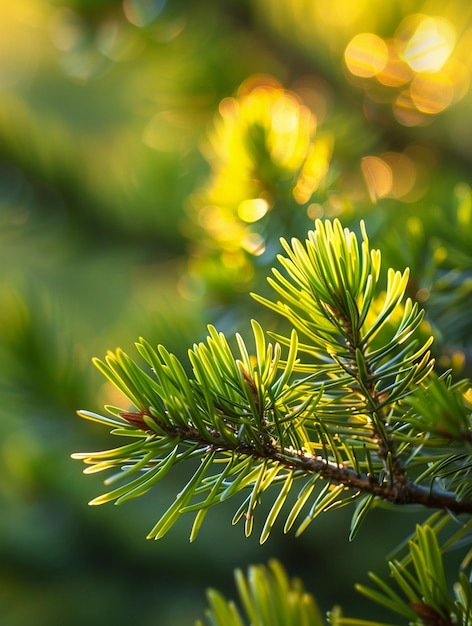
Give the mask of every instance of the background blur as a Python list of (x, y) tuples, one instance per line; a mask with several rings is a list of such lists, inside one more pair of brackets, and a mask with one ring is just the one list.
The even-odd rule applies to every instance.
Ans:
[(204, 614), (206, 587), (213, 586), (232, 594), (232, 570), (276, 556), (316, 594), (324, 610), (340, 602), (348, 613), (375, 619), (375, 610), (353, 594), (353, 583), (365, 581), (366, 569), (383, 570), (385, 554), (414, 527), (415, 518), (374, 513), (352, 546), (347, 543), (349, 511), (325, 515), (298, 540), (275, 531), (264, 547), (229, 523), (236, 504), (211, 512), (195, 544), (189, 544), (185, 519), (160, 542), (146, 542), (145, 535), (185, 478), (184, 470), (147, 496), (121, 506), (87, 507), (87, 502), (102, 491), (102, 476), (82, 477), (82, 466), (69, 454), (116, 444), (100, 427), (75, 416), (77, 408), (100, 411), (103, 404), (118, 402), (89, 360), (119, 346), (135, 357), (133, 342), (141, 335), (186, 359), (186, 348), (205, 337), (207, 322), (226, 332), (245, 331), (252, 315), (272, 329), (276, 322), (249, 298), (249, 290), (265, 291), (265, 277), (279, 250), (279, 236), (303, 238), (315, 218), (338, 217), (353, 229), (365, 218), (371, 242), (381, 248), (385, 264), (412, 268), (411, 293), (427, 310), (427, 332), (434, 332), (439, 367), (470, 375), (472, 267), (471, 173), (472, 151), (472, 6), (469, 1), (355, 0), (228, 0), (224, 2), (172, 0), (0, 0), (0, 623), (6, 626), (121, 625), (189, 625)]

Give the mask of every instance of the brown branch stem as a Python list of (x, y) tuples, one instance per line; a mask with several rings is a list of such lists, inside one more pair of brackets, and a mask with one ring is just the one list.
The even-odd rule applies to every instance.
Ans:
[(246, 442), (235, 444), (224, 439), (216, 431), (208, 432), (208, 437), (197, 429), (165, 424), (146, 411), (120, 413), (121, 417), (133, 425), (146, 431), (152, 432), (143, 419), (143, 415), (151, 416), (160, 429), (183, 443), (201, 444), (203, 448), (223, 452), (231, 452), (255, 458), (266, 458), (278, 463), (287, 469), (298, 470), (303, 474), (320, 474), (322, 478), (366, 494), (372, 494), (385, 501), (397, 505), (417, 504), (432, 509), (448, 510), (456, 514), (464, 513), (472, 515), (472, 500), (458, 500), (453, 492), (426, 487), (408, 479), (400, 480), (379, 483), (375, 476), (359, 473), (352, 469), (303, 452), (283, 449), (273, 443), (252, 445)]
[[(398, 505), (417, 504), (430, 508), (448, 510), (456, 514), (465, 513), (472, 514), (472, 500), (459, 501), (453, 492), (426, 487), (409, 480), (401, 483), (379, 483), (373, 478), (364, 474), (359, 474), (351, 469), (337, 466), (322, 459), (306, 457), (298, 457), (296, 462), (292, 461), (291, 466), (302, 469), (307, 473), (320, 473), (322, 477), (334, 482), (367, 494), (372, 494), (387, 502)], [(286, 453), (283, 458), (287, 464)], [(275, 460), (279, 455), (274, 455)]]

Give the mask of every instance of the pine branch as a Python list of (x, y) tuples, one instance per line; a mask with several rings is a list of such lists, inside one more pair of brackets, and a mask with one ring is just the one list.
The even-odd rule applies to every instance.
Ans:
[[(279, 562), (272, 559), (267, 566), (251, 566), (246, 576), (241, 570), (235, 570), (235, 577), (239, 599), (242, 606), (242, 611), (247, 620), (243, 621), (240, 611), (234, 602), (226, 600), (218, 591), (210, 589), (207, 594), (210, 607), (206, 612), (206, 618), (205, 623), (212, 626), (243, 626), (243, 624), (266, 624), (272, 626), (323, 626), (325, 622), (319, 609), (313, 597), (307, 593), (299, 579), (290, 580)], [(203, 622), (199, 621), (195, 626), (203, 626)]]
[[(408, 339), (421, 323), (423, 312), (408, 299), (405, 304), (400, 322), (387, 343), (376, 347), (374, 340), (395, 310), (399, 308), (407, 285), (408, 270), (402, 274), (389, 270), (385, 300), (376, 319), (368, 319), (373, 305), (373, 297), (380, 275), (380, 252), (369, 250), (367, 235), (361, 223), (363, 242), (360, 250), (354, 234), (343, 230), (339, 222), (321, 224), (318, 220), (316, 231), (310, 234), (304, 249), (295, 239), (290, 245), (283, 241), (288, 257), (278, 257), (289, 276), (290, 282), (274, 269), (275, 280), (269, 279), (270, 283), (286, 302), (272, 303), (266, 299), (255, 296), (262, 303), (288, 318), (296, 328), (309, 338), (312, 346), (323, 347), (340, 369), (348, 375), (350, 390), (355, 392), (357, 407), (362, 402), (372, 428), (372, 439), (377, 445), (377, 456), (383, 460), (384, 470), (397, 485), (407, 482), (407, 476), (390, 429), (389, 420), (391, 408), (415, 384), (419, 384), (429, 373), (434, 365), (427, 350), (433, 338), (428, 339), (418, 350), (414, 350), (414, 342), (408, 344)], [(309, 347), (305, 351), (321, 360), (326, 358)], [(332, 345), (333, 338), (337, 339), (337, 345)], [(331, 369), (330, 376), (336, 375)]]
[[(234, 354), (223, 334), (209, 326), (209, 338), (188, 351), (192, 374), (162, 346), (155, 349), (143, 340), (135, 345), (150, 369), (144, 370), (120, 350), (94, 362), (104, 375), (128, 397), (133, 406), (127, 409), (108, 407), (111, 418), (85, 412), (81, 415), (112, 427), (117, 435), (135, 437), (135, 441), (111, 451), (75, 454), (90, 466), (86, 471), (119, 470), (107, 482), (112, 483), (123, 478), (130, 481), (91, 501), (94, 505), (113, 500), (118, 503), (143, 494), (163, 479), (177, 463), (199, 459), (187, 484), (157, 522), (149, 537), (161, 538), (185, 512), (197, 513), (190, 537), (194, 540), (209, 508), (240, 493), (248, 495), (233, 517), (233, 523), (244, 518), (246, 535), (252, 532), (255, 507), (272, 485), (275, 497), (260, 537), (265, 542), (296, 481), (304, 483), (288, 515), (284, 530), (289, 530), (311, 499), (311, 507), (298, 529), (300, 534), (320, 513), (334, 507), (358, 503), (353, 515), (350, 538), (355, 535), (368, 510), (381, 500), (396, 505), (416, 504), (456, 514), (472, 512), (472, 491), (468, 474), (472, 471), (472, 454), (469, 450), (472, 415), (464, 402), (465, 386), (450, 384), (433, 376), (429, 349), (432, 339), (418, 334), (424, 312), (408, 299), (404, 300), (409, 272), (388, 271), (386, 289), (381, 289), (380, 252), (370, 249), (364, 228), (360, 247), (356, 237), (336, 222), (317, 222), (304, 245), (296, 240), (283, 244), (288, 257), (278, 257), (286, 275), (277, 270), (269, 281), (282, 300), (275, 302), (256, 296), (264, 305), (287, 318), (293, 327), (289, 337), (275, 335), (275, 343), (269, 343), (259, 323), (252, 321), (254, 347), (249, 349), (241, 336), (236, 336), (238, 353)], [(326, 485), (320, 491), (313, 491), (319, 479)]]
[[(297, 476), (305, 476), (316, 474), (332, 483), (341, 485), (347, 489), (353, 489), (362, 494), (370, 494), (392, 504), (402, 505), (417, 504), (429, 508), (447, 510), (455, 514), (467, 513), (472, 515), (472, 499), (461, 501), (454, 492), (423, 486), (408, 480), (393, 483), (389, 482), (380, 483), (366, 474), (360, 474), (354, 470), (327, 461), (321, 458), (314, 457), (305, 452), (298, 452), (282, 449), (269, 441), (265, 442), (262, 449), (251, 444), (243, 443), (232, 447), (215, 429), (211, 433), (211, 442), (195, 429), (185, 429), (175, 426), (171, 427), (167, 426), (148, 413), (142, 412), (123, 412), (119, 415), (131, 424), (145, 431), (152, 432), (146, 424), (151, 420), (156, 424), (157, 428), (181, 443), (185, 442), (190, 445), (200, 445), (205, 452), (228, 452), (262, 461), (268, 459), (289, 470), (294, 470)], [(144, 416), (148, 418), (145, 423)]]
[[(401, 615), (416, 624), (420, 623), (424, 626), (452, 626), (456, 624), (469, 625), (472, 615), (472, 593), (470, 583), (464, 573), (460, 571), (458, 580), (454, 586), (454, 597), (450, 597), (450, 590), (446, 577), (441, 549), (434, 529), (427, 524), (423, 527), (417, 526), (414, 536), (408, 543), (408, 558), (402, 562), (395, 560), (389, 562), (391, 576), (398, 587), (399, 593), (392, 588), (391, 581), (387, 583), (371, 572), (369, 577), (378, 589), (374, 589), (358, 584), (357, 589), (366, 597)], [(332, 626), (349, 626), (350, 620), (334, 616), (335, 620), (331, 620)], [(367, 626), (367, 622), (360, 620), (358, 626)]]

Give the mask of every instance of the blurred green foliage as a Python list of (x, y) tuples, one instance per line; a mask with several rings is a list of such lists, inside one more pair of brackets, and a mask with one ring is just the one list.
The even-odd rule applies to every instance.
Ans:
[[(350, 592), (358, 571), (376, 568), (404, 534), (373, 514), (369, 552), (338, 538), (347, 523), (342, 513), (298, 540), (273, 536), (262, 548), (212, 517), (196, 543), (188, 545), (188, 528), (181, 526), (162, 542), (149, 544), (142, 539), (152, 518), (153, 495), (119, 510), (84, 506), (98, 492), (98, 481), (83, 480), (70, 452), (102, 446), (101, 432), (73, 415), (80, 406), (98, 410), (114, 398), (90, 365), (90, 358), (118, 345), (127, 351), (138, 336), (166, 346), (182, 358), (211, 322), (224, 331), (238, 330), (254, 309), (246, 290), (262, 291), (267, 269), (278, 252), (278, 237), (304, 237), (316, 217), (340, 217), (353, 228), (365, 218), (372, 245), (381, 248), (385, 265), (411, 268), (410, 295), (422, 302), (435, 337), (440, 367), (471, 375), (472, 233), (471, 185), (472, 131), (470, 79), (472, 23), (468, 2), (384, 2), (381, 12), (372, 0), (319, 2), (254, 0), (219, 3), (154, 0), (17, 0), (0, 6), (0, 468), (0, 621), (8, 626), (82, 624), (188, 625), (203, 613), (205, 587), (231, 588), (232, 568), (276, 556), (315, 590), (327, 610), (342, 596), (345, 611), (358, 601)], [(397, 47), (404, 59), (385, 79), (376, 59), (354, 36), (368, 32)], [(446, 54), (442, 67), (410, 65), (402, 83), (414, 36), (424, 36)], [(288, 139), (296, 132), (305, 152), (291, 160)], [(333, 545), (339, 546), (340, 563), (326, 559)], [(174, 488), (157, 496), (171, 500)]]

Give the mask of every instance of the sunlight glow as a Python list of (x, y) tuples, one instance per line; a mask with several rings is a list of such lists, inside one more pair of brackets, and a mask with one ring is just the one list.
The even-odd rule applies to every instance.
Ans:
[[(383, 39), (372, 33), (361, 33), (354, 36), (346, 47), (344, 55), (346, 65), (350, 73), (359, 80), (353, 83), (364, 89), (368, 100), (380, 104), (391, 103), (394, 115), (398, 122), (405, 126), (416, 126), (430, 123), (434, 115), (439, 114), (465, 96), (469, 89), (470, 71), (466, 65), (452, 56), (456, 48), (456, 31), (452, 23), (442, 17), (433, 17), (422, 14), (413, 14), (406, 17), (397, 29), (393, 38)], [(470, 47), (470, 42), (464, 34), (458, 47)], [(375, 87), (371, 81), (376, 81)]]
[[(274, 78), (264, 75), (254, 75), (243, 82), (236, 95), (222, 99), (215, 119), (202, 150), (213, 171), (208, 185), (192, 196), (190, 212), (197, 227), (195, 235), (204, 244), (207, 257), (198, 261), (208, 264), (209, 272), (219, 261), (221, 276), (226, 271), (232, 273), (239, 272), (238, 279), (242, 285), (253, 275), (246, 270), (250, 264), (246, 255), (259, 256), (267, 249), (267, 231), (255, 225), (270, 211), (277, 211), (280, 205), (275, 203), (277, 181), (282, 180), (287, 192), (298, 205), (307, 204), (328, 173), (333, 141), (329, 133), (317, 134), (318, 121), (314, 112), (301, 98), (297, 92), (284, 89)], [(320, 98), (304, 82), (301, 91), (310, 94), (310, 99), (320, 103)]]
[(380, 158), (373, 156), (367, 156), (361, 159), (361, 167), (367, 186), (368, 191), (372, 202), (376, 202), (380, 198), (384, 197), (391, 191), (393, 177), (391, 167)]
[(388, 54), (388, 59), (381, 71), (376, 74), (377, 80), (383, 85), (391, 87), (397, 87), (405, 84), (413, 77), (413, 72), (411, 69), (403, 60), (399, 55), (394, 40), (388, 40), (386, 43)]
[[(453, 26), (446, 19), (422, 16), (421, 20), (418, 25), (413, 34), (409, 39), (403, 51), (403, 57), (410, 67), (417, 72), (435, 72), (441, 69), (449, 57), (455, 45), (455, 34)], [(409, 18), (409, 23), (416, 18), (419, 19), (419, 15)], [(400, 34), (402, 29), (400, 25)]]
[(353, 75), (361, 77), (372, 77), (377, 75), (386, 65), (388, 58), (388, 49), (386, 43), (379, 37), (371, 33), (362, 33), (355, 36), (350, 42), (346, 48), (344, 55), (346, 64), (349, 70)]
[(426, 122), (425, 115), (418, 110), (413, 100), (409, 89), (406, 89), (397, 96), (393, 103), (393, 112), (395, 117), (399, 123), (405, 126), (416, 126), (424, 124)]
[(269, 208), (269, 205), (267, 201), (261, 198), (257, 198), (255, 199), (251, 199), (245, 200), (241, 202), (238, 208), (238, 215), (244, 222), (251, 223), (255, 222), (262, 218), (267, 212)]
[(254, 256), (259, 256), (264, 253), (266, 248), (265, 243), (263, 238), (260, 234), (256, 233), (247, 233), (247, 235), (243, 238), (242, 243), (242, 247), (248, 252)]
[(35, 73), (41, 52), (37, 24), (43, 18), (35, 2), (25, 0), (19, 3), (11, 2), (2, 2), (0, 10), (0, 90), (9, 89), (28, 82)]
[(446, 74), (440, 72), (430, 75), (418, 74), (411, 83), (410, 90), (411, 98), (417, 109), (421, 112), (429, 114), (436, 114), (447, 108), (453, 100), (454, 92), (452, 81)]
[(366, 7), (367, 0), (357, 0), (354, 2), (347, 2), (344, 0), (331, 0), (329, 4), (307, 2), (311, 9), (305, 8), (305, 12), (310, 11), (316, 12), (316, 17), (321, 20), (331, 28), (335, 27), (340, 28), (345, 28), (349, 26), (359, 19)]

